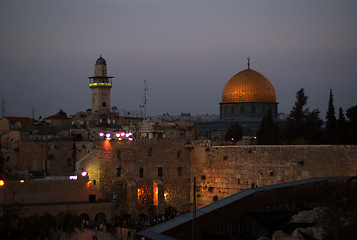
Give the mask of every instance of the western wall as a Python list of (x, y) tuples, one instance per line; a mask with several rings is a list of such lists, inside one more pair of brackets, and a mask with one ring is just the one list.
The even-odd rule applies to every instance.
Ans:
[(196, 176), (197, 194), (197, 207), (203, 206), (228, 196), (236, 192), (249, 188), (318, 177), (347, 176), (356, 176), (357, 170), (357, 146), (353, 145), (271, 145), (267, 146), (259, 145), (233, 146), (213, 146), (210, 141), (197, 141), (193, 143), (190, 158), (191, 163), (190, 174), (191, 180)]
[[(252, 145), (240, 146), (215, 146), (209, 141), (193, 141), (192, 143), (182, 140), (154, 139), (156, 140), (138, 139), (133, 142), (115, 142), (103, 141), (101, 148), (78, 165), (81, 168), (88, 170), (89, 176), (97, 179), (97, 190), (99, 198), (108, 199), (115, 192), (118, 199), (121, 213), (137, 215), (141, 213), (149, 214), (163, 213), (166, 208), (173, 207), (180, 212), (185, 212), (192, 208), (193, 178), (196, 177), (197, 208), (203, 206), (242, 190), (249, 188), (318, 177), (337, 176), (355, 176), (357, 171), (357, 146), (349, 145), (287, 145), (265, 146)], [(161, 167), (161, 177), (159, 171)]]

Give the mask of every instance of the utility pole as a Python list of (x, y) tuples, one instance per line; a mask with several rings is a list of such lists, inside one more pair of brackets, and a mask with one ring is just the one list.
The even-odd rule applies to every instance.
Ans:
[(193, 209), (192, 226), (192, 240), (195, 240), (196, 238), (196, 177), (194, 177), (193, 180)]
[(115, 192), (113, 193), (113, 197), (112, 212), (111, 222), (112, 230), (112, 236), (115, 236), (116, 234), (115, 224), (114, 217), (114, 212), (116, 201), (116, 199)]

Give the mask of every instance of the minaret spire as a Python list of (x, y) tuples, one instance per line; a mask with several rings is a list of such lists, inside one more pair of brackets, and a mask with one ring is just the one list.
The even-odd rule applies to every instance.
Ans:
[(250, 57), (247, 57), (248, 70), (249, 68), (250, 70)]

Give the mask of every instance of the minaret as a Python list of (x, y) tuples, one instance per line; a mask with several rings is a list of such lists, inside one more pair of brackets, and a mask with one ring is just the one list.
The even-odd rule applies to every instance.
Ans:
[(91, 80), (89, 85), (92, 93), (92, 112), (103, 112), (110, 111), (110, 90), (112, 86), (112, 77), (107, 76), (107, 67), (105, 59), (100, 55), (100, 56), (96, 61), (94, 73), (94, 76), (88, 78)]

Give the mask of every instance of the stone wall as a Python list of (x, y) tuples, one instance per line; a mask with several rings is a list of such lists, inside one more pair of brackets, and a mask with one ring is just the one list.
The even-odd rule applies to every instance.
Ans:
[(197, 203), (198, 207), (206, 205), (216, 200), (221, 199), (241, 190), (249, 188), (317, 177), (348, 176), (355, 176), (357, 172), (357, 146), (345, 145), (320, 145), (316, 146), (306, 145), (253, 146), (212, 146), (210, 141), (195, 141), (191, 153), (191, 179), (196, 176), (197, 182)]
[(89, 201), (89, 195), (94, 193), (88, 187), (88, 177), (79, 177), (78, 180), (61, 179), (43, 180), (33, 180), (21, 182), (19, 181), (5, 181), (5, 185), (1, 188), (0, 195), (1, 193), (0, 200), (1, 204), (9, 204), (18, 203), (22, 204), (45, 203), (71, 202), (80, 201)]
[[(186, 140), (182, 139), (138, 139), (133, 142), (125, 141), (103, 141), (99, 149), (77, 164), (77, 169), (83, 169), (88, 171), (90, 180), (96, 180), (95, 188), (98, 194), (98, 198), (108, 200), (112, 198), (115, 192), (118, 202), (118, 206), (122, 214), (134, 214), (144, 213), (148, 215), (152, 214), (158, 211), (163, 212), (166, 207), (172, 206), (176, 207), (178, 211), (187, 211), (189, 208), (190, 171), (189, 158), (189, 151), (186, 147)], [(161, 206), (155, 206), (154, 202), (154, 181), (162, 184), (159, 190), (160, 196), (158, 195)]]

